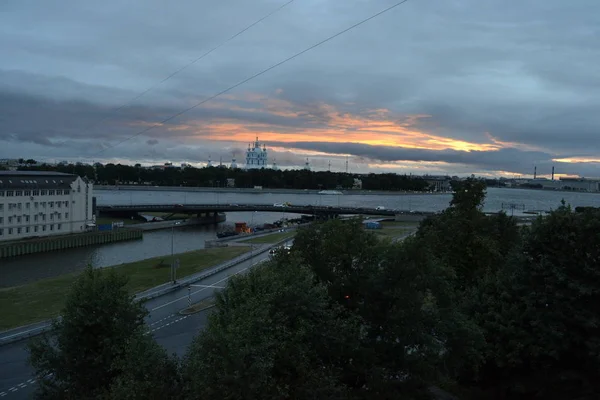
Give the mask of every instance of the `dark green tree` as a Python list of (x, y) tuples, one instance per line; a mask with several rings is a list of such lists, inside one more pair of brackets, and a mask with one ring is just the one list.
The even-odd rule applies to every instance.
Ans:
[(483, 287), (474, 308), (481, 326), (485, 329), (489, 347), (488, 361), (481, 377), (481, 385), (497, 399), (528, 398), (561, 399), (594, 399), (600, 396), (600, 330), (600, 212), (592, 209), (577, 214), (564, 205), (547, 216), (536, 220), (526, 234), (523, 244), (500, 272)]
[[(111, 386), (119, 393), (121, 388), (130, 383), (127, 378), (142, 377), (141, 383), (129, 386), (139, 388), (138, 395), (143, 397), (145, 388), (151, 390), (145, 394), (155, 393), (152, 388), (143, 385), (143, 381), (158, 376), (158, 371), (171, 370), (160, 351), (145, 339), (144, 317), (147, 313), (140, 303), (134, 301), (126, 289), (127, 278), (118, 274), (112, 269), (105, 271), (88, 267), (76, 281), (67, 297), (60, 319), (53, 322), (53, 330), (48, 334), (29, 343), (30, 363), (34, 367), (39, 384), (36, 397), (42, 399), (85, 399), (110, 398)], [(161, 381), (155, 381), (156, 386), (162, 385)]]
[(217, 310), (210, 316), (207, 328), (194, 339), (184, 364), (187, 387), (184, 398), (191, 399), (218, 398), (223, 399), (259, 399), (263, 400), (291, 398), (300, 399), (348, 399), (347, 387), (340, 383), (341, 367), (351, 362), (352, 354), (361, 334), (359, 325), (351, 319), (344, 318), (343, 308), (331, 301), (324, 286), (316, 284), (313, 274), (296, 259), (285, 257), (255, 268), (246, 275), (231, 279), (226, 289), (217, 296)]

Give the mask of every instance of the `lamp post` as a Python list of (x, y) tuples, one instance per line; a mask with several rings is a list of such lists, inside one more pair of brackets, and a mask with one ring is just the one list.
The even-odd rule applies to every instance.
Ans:
[(175, 226), (180, 224), (181, 223), (177, 222), (172, 225), (171, 246), (171, 278), (174, 285), (176, 282), (176, 267), (174, 257), (174, 228)]

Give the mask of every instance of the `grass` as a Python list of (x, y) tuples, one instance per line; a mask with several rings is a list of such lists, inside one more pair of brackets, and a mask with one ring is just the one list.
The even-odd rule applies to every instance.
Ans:
[[(58, 315), (63, 306), (66, 294), (79, 273), (72, 273), (42, 280), (22, 286), (0, 289), (0, 331), (52, 318)], [(154, 258), (110, 267), (116, 269), (129, 277), (128, 290), (133, 294), (170, 281), (170, 256)], [(249, 251), (249, 247), (234, 246), (230, 247), (205, 249), (178, 254), (176, 256), (180, 261), (180, 267), (177, 271), (177, 276), (181, 278), (198, 272), (229, 260)]]
[(275, 243), (281, 240), (293, 237), (296, 232), (294, 231), (290, 231), (286, 232), (279, 232), (275, 233), (242, 241), (242, 243), (259, 244), (270, 244)]
[(372, 231), (380, 236), (388, 238), (394, 238), (402, 236), (416, 230), (418, 226), (418, 223), (408, 222), (386, 221), (380, 223), (383, 229), (373, 230)]

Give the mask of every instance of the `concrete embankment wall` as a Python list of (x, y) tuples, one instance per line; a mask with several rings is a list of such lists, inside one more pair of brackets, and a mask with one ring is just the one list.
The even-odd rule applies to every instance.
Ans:
[(143, 235), (143, 231), (136, 229), (122, 229), (118, 230), (103, 232), (91, 232), (62, 236), (58, 236), (28, 240), (0, 243), (0, 258), (12, 257), (29, 254), (93, 245), (122, 241), (141, 239)]
[(129, 225), (125, 225), (124, 228), (131, 229), (137, 229), (145, 231), (165, 229), (169, 229), (173, 227), (176, 223), (178, 227), (184, 226), (207, 225), (220, 223), (226, 221), (226, 214), (220, 213), (215, 217), (211, 216), (198, 218), (191, 218), (184, 220), (178, 220), (158, 221), (146, 223), (135, 224)]

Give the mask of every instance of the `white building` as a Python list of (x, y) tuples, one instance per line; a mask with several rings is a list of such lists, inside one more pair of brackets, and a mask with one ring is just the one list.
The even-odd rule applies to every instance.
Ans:
[(246, 169), (253, 169), (268, 168), (267, 164), (268, 160), (268, 155), (266, 145), (261, 146), (257, 136), (254, 143), (248, 145), (248, 148), (246, 154)]
[(87, 225), (93, 222), (92, 207), (93, 188), (91, 184), (86, 182), (77, 175), (46, 171), (0, 171), (0, 241), (23, 239), (23, 238), (84, 232)]

